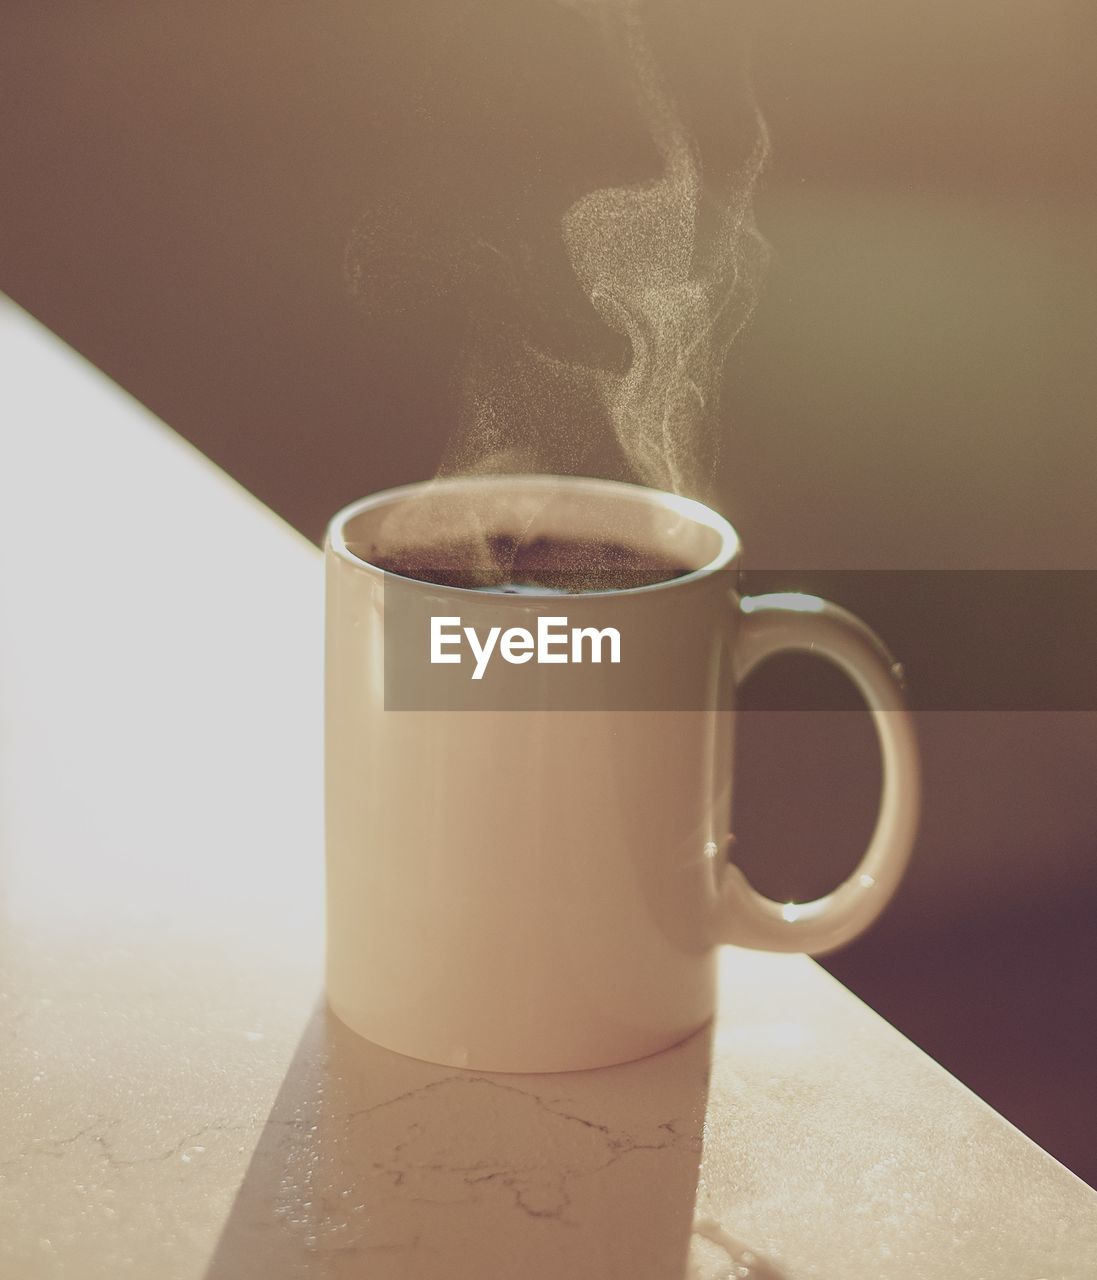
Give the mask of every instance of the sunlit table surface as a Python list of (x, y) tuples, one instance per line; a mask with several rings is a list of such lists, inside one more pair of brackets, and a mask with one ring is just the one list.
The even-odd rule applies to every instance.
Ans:
[(494, 1076), (422, 1064), (362, 1042), (326, 1013), (322, 997), (321, 561), (320, 552), (14, 305), (1, 306), (0, 333), (0, 1276), (234, 1280), (345, 1277), (469, 1280), (742, 1278), (1092, 1280), (1097, 1274), (1097, 1196), (807, 959), (725, 951), (719, 1013), (714, 1027), (669, 1052), (624, 1067), (566, 1075)]

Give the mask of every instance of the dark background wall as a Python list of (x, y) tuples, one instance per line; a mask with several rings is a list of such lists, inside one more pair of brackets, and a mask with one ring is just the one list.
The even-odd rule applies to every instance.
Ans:
[[(453, 366), (468, 326), (468, 301), (439, 258), (416, 249), (454, 233), (551, 248), (560, 210), (583, 191), (652, 169), (651, 140), (619, 93), (576, 7), (530, 1), (306, 4), (13, 1), (3, 9), (0, 49), (0, 286), (313, 539), (340, 504), (372, 490), (434, 474), (457, 417)], [(723, 75), (750, 29), (756, 97), (772, 131), (773, 155), (755, 207), (774, 254), (761, 306), (730, 357), (714, 500), (739, 527), (754, 566), (796, 569), (809, 588), (812, 569), (1097, 569), (1097, 386), (1095, 96), (1096, 9), (1086, 0), (779, 1), (744, 12), (722, 42), (704, 38), (713, 5), (683, 3), (676, 39), (684, 67), (696, 61), (698, 127), (721, 121)], [(1097, 1181), (1097, 1127), (1091, 1103), (1097, 1036), (1090, 986), (1097, 961), (1097, 715), (1084, 712), (937, 712), (920, 716), (927, 771), (927, 815), (911, 879), (882, 925), (829, 964), (854, 989), (1072, 1167)], [(791, 897), (821, 892), (850, 861), (872, 822), (873, 753), (869, 729), (854, 714), (781, 712), (744, 718), (738, 835), (742, 859), (761, 888)], [(401, 249), (353, 297), (347, 285), (347, 245), (361, 226), (386, 227)], [(965, 632), (965, 616), (930, 611), (887, 636), (901, 657), (924, 633)]]

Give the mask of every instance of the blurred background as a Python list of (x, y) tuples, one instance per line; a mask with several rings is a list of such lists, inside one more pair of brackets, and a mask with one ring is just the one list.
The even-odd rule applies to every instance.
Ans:
[[(477, 298), (455, 263), (469, 240), (533, 262), (526, 284), (570, 306), (558, 218), (584, 191), (657, 173), (653, 142), (597, 37), (596, 0), (289, 4), (41, 1), (5, 5), (0, 53), (1, 287), (313, 540), (337, 506), (373, 490), (435, 474), (460, 415), (456, 370)], [(1087, 0), (828, 0), (777, 0), (750, 8), (684, 0), (652, 39), (704, 149), (742, 143), (744, 49), (773, 147), (754, 209), (773, 256), (756, 314), (731, 351), (720, 417), (721, 451), (708, 496), (741, 530), (756, 590), (783, 571), (809, 590), (823, 569), (1097, 569), (1097, 238), (1096, 8)], [(1091, 1183), (1097, 1181), (1097, 713), (934, 711), (920, 713), (927, 803), (916, 859), (897, 902), (871, 934), (825, 962), (842, 980), (983, 1097)], [(858, 712), (751, 711), (741, 726), (736, 855), (759, 887), (780, 898), (816, 895), (853, 864), (871, 826), (878, 775), (870, 729)], [(853, 602), (902, 658), (925, 635), (965, 629), (956, 610), (874, 611), (871, 595)], [(985, 663), (1019, 637), (994, 623), (991, 587)], [(583, 469), (621, 474), (621, 459), (596, 443)], [(757, 677), (753, 706), (785, 677), (777, 662)], [(1094, 603), (1082, 574), (1077, 617), (1092, 620)], [(1097, 652), (1093, 628), (1079, 624), (1076, 646)]]

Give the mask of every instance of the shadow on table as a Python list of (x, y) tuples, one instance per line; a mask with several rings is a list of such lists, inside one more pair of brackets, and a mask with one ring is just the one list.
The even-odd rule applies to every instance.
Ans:
[[(206, 1280), (282, 1280), (305, 1276), (416, 1280), (506, 1277), (628, 1277), (632, 1280), (668, 1280), (697, 1272), (690, 1252), (698, 1237), (715, 1238), (694, 1216), (711, 1058), (711, 1027), (657, 1056), (614, 1068), (553, 1075), (491, 1075), (436, 1066), (391, 1053), (354, 1036), (321, 1003), (311, 1017), (237, 1195)], [(731, 1252), (720, 1250), (723, 1275)]]

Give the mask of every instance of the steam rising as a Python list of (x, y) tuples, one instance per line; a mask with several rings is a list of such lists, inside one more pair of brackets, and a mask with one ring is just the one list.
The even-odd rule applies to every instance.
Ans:
[(629, 340), (632, 358), (624, 375), (602, 374), (599, 380), (603, 402), (617, 440), (640, 482), (681, 493), (700, 492), (715, 461), (714, 410), (727, 351), (754, 308), (768, 251), (753, 222), (751, 197), (768, 150), (764, 125), (754, 112), (756, 134), (747, 159), (723, 191), (704, 187), (701, 158), (681, 119), (651, 51), (637, 3), (602, 6), (603, 19), (628, 59), (647, 126), (664, 165), (663, 176), (645, 186), (596, 190), (573, 205), (563, 219), (563, 234), (572, 266), (605, 323)]
[[(718, 395), (729, 347), (752, 313), (768, 252), (753, 222), (752, 195), (767, 153), (765, 129), (752, 103), (734, 119), (747, 133), (732, 140), (738, 161), (703, 153), (687, 128), (666, 76), (653, 51), (649, 19), (659, 0), (556, 0), (557, 5), (582, 15), (592, 39), (600, 39), (612, 69), (627, 83), (662, 170), (643, 182), (591, 190), (564, 209), (557, 275), (572, 275), (566, 287), (582, 290), (586, 318), (573, 325), (569, 342), (545, 341), (544, 314), (561, 288), (544, 263), (535, 269), (480, 237), (462, 250), (440, 240), (427, 252), (441, 278), (468, 286), (470, 332), (457, 372), (459, 419), (441, 468), (442, 475), (500, 472), (591, 472), (609, 436), (619, 448), (627, 478), (679, 493), (707, 498), (719, 450)], [(381, 261), (364, 223), (347, 259), (353, 285), (363, 293)], [(747, 98), (731, 47), (726, 51), (729, 94)], [(620, 352), (617, 361), (604, 357), (608, 345)], [(401, 260), (411, 262), (413, 250), (405, 243)], [(682, 6), (680, 21), (689, 22), (689, 6)], [(417, 245), (413, 252), (421, 265), (425, 251)]]

